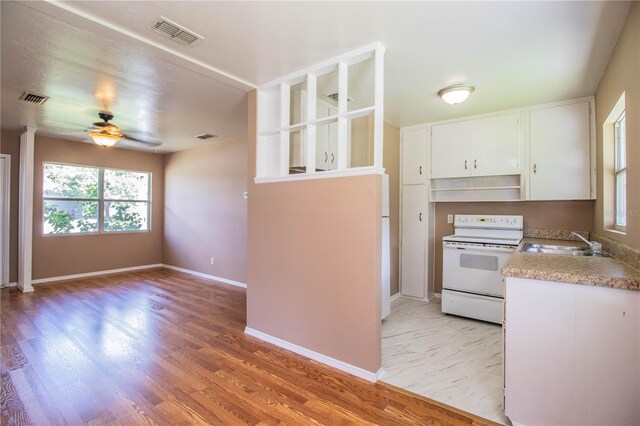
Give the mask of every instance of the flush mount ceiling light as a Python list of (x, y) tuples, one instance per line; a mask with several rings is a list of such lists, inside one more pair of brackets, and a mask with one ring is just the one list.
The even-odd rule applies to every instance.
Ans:
[(446, 102), (453, 105), (458, 104), (466, 100), (471, 93), (475, 90), (474, 86), (467, 84), (457, 84), (450, 86), (446, 87), (438, 91), (438, 96), (442, 98)]

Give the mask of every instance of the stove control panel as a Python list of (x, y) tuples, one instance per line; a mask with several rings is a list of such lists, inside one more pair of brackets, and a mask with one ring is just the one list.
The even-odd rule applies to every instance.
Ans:
[(523, 216), (513, 215), (455, 215), (454, 226), (457, 228), (476, 228), (499, 229), (514, 229), (523, 230)]

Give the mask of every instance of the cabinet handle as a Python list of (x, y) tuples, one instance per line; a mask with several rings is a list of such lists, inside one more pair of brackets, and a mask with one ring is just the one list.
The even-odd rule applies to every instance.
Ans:
[(331, 162), (333, 165), (335, 157), (333, 153), (331, 155)]
[(467, 170), (467, 160), (465, 160), (464, 165), (464, 169)]
[(537, 164), (534, 163), (533, 168), (533, 174), (536, 174), (537, 172)]
[(422, 212), (420, 212), (419, 215), (419, 220), (421, 223), (422, 219)]
[(477, 161), (478, 160), (474, 159), (474, 169), (477, 169)]
[(422, 175), (422, 166), (420, 166), (419, 169), (419, 174)]
[(328, 161), (328, 154), (329, 153), (325, 152), (325, 161), (324, 159), (325, 163)]

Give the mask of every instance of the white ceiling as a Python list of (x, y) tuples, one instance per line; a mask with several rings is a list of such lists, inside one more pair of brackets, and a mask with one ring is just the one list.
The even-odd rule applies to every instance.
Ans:
[[(2, 1), (2, 125), (34, 124), (57, 133), (60, 122), (81, 126), (90, 124), (100, 107), (93, 95), (99, 82), (109, 80), (119, 95), (111, 107), (116, 115), (115, 123), (126, 129), (147, 129), (163, 141), (162, 151), (182, 149), (202, 142), (193, 142), (192, 135), (206, 131), (229, 137), (246, 134), (245, 92), (258, 85), (378, 40), (386, 46), (385, 75), (385, 119), (397, 127), (594, 94), (630, 7), (630, 2), (186, 2), (181, 1), (25, 3), (18, 5)], [(205, 37), (203, 41), (186, 49), (151, 31), (150, 25), (161, 15)], [(449, 106), (435, 96), (440, 87), (465, 81), (476, 85), (476, 91), (463, 105)], [(13, 100), (25, 89), (40, 90), (53, 98), (43, 109), (55, 111), (47, 114), (21, 110)], [(6, 97), (12, 115), (5, 117)]]

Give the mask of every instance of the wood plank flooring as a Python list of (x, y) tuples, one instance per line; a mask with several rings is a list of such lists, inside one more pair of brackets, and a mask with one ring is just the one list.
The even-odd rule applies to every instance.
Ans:
[(310, 424), (451, 425), (490, 424), (474, 416), (381, 384), (372, 384), (244, 334), (246, 297), (244, 289), (212, 282), (168, 269), (156, 269), (38, 286), (33, 294), (23, 294), (15, 288), (0, 290), (1, 425), (85, 424), (90, 425), (187, 425), (198, 424), (305, 425)]

